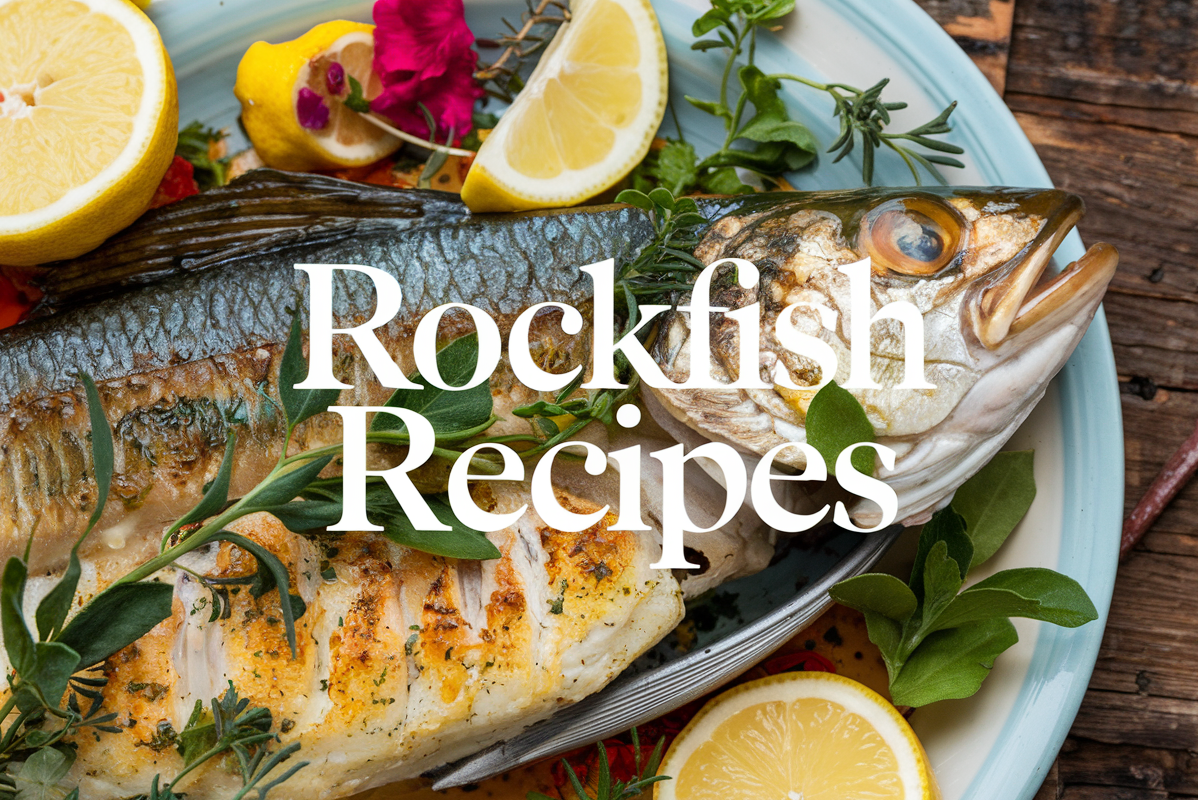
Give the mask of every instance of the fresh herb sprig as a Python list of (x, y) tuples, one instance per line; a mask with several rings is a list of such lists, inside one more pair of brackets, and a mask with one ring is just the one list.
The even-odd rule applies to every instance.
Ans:
[[(664, 737), (659, 740), (647, 760), (643, 761), (638, 732), (634, 727), (631, 731), (635, 775), (630, 781), (613, 780), (606, 746), (602, 741), (598, 742), (597, 775), (593, 796), (582, 782), (573, 768), (565, 758), (561, 760), (571, 787), (579, 800), (628, 800), (651, 792), (653, 784), (667, 780), (672, 780), (670, 776), (656, 774), (661, 762), (665, 742)], [(526, 794), (527, 800), (555, 800), (542, 793), (533, 791)]]
[(226, 131), (205, 127), (200, 121), (194, 121), (179, 130), (176, 154), (191, 163), (194, 169), (194, 179), (201, 190), (227, 185), (231, 158), (227, 155), (214, 157), (214, 151), (224, 150), (224, 141), (228, 136)]
[[(835, 115), (840, 123), (840, 134), (826, 152), (837, 154), (832, 163), (837, 163), (852, 152), (859, 139), (862, 144), (862, 172), (865, 183), (872, 186), (876, 151), (884, 145), (899, 155), (910, 170), (917, 185), (922, 184), (921, 167), (940, 184), (946, 181), (937, 166), (964, 168), (961, 160), (939, 153), (964, 154), (962, 147), (931, 137), (951, 133), (950, 117), (957, 105), (956, 101), (949, 104), (932, 120), (903, 133), (889, 133), (884, 128), (891, 123), (890, 112), (905, 109), (908, 104), (904, 102), (882, 102), (881, 95), (890, 79), (883, 79), (868, 89), (861, 90), (845, 84), (824, 84), (791, 74), (778, 74), (770, 77), (780, 80), (790, 80), (829, 94), (835, 105)], [(909, 146), (908, 142), (936, 152), (924, 153)]]
[(476, 42), (481, 49), (503, 49), (491, 63), (480, 62), (473, 77), (484, 86), (489, 96), (509, 103), (523, 87), (528, 65), (536, 54), (541, 53), (552, 39), (558, 27), (570, 20), (569, 5), (562, 0), (526, 0), (527, 9), (522, 13), (519, 27), (505, 19), (501, 21), (508, 31), (495, 39), (481, 39)]
[[(725, 58), (718, 99), (685, 98), (692, 106), (720, 120), (726, 132), (720, 149), (702, 158), (684, 138), (668, 139), (661, 149), (651, 152), (633, 174), (633, 187), (644, 192), (658, 185), (677, 195), (698, 190), (718, 194), (735, 194), (753, 191), (738, 175), (737, 168), (758, 176), (766, 186), (785, 173), (800, 169), (814, 162), (819, 148), (815, 135), (802, 123), (792, 119), (779, 93), (784, 81), (792, 81), (830, 95), (840, 124), (840, 135), (826, 152), (837, 154), (834, 163), (849, 155), (859, 143), (862, 149), (862, 176), (865, 183), (872, 184), (877, 150), (884, 146), (897, 153), (910, 168), (916, 184), (922, 181), (921, 166), (938, 182), (945, 182), (937, 166), (963, 167), (963, 163), (945, 154), (961, 154), (963, 149), (935, 138), (952, 130), (948, 120), (957, 103), (950, 104), (935, 119), (904, 133), (887, 133), (891, 112), (907, 107), (907, 103), (882, 100), (886, 79), (865, 90), (838, 83), (825, 84), (792, 74), (765, 74), (755, 63), (758, 30), (771, 30), (795, 8), (794, 0), (711, 0), (711, 7), (693, 23), (694, 51), (723, 50)], [(926, 154), (913, 145), (936, 152)]]
[(250, 706), (249, 698), (240, 698), (232, 681), (221, 698), (212, 698), (209, 710), (198, 699), (186, 727), (177, 734), (176, 747), (184, 762), (184, 767), (168, 784), (162, 785), (161, 776), (155, 776), (149, 793), (138, 796), (135, 800), (183, 800), (184, 795), (174, 791), (189, 774), (211, 761), (231, 756), (243, 786), (229, 800), (241, 800), (252, 795), (259, 800), (264, 800), (270, 792), (306, 766), (309, 762), (299, 762), (269, 780), (270, 773), (301, 749), (299, 743), (292, 743), (276, 751), (271, 751), (271, 744), (280, 740), (272, 730), (273, 722), (270, 709)]
[(829, 592), (835, 601), (864, 612), (869, 638), (879, 647), (888, 671), (891, 697), (896, 705), (918, 707), (941, 700), (969, 697), (979, 689), (999, 655), (1019, 640), (1010, 617), (1024, 617), (1073, 628), (1097, 619), (1097, 611), (1082, 587), (1074, 579), (1045, 568), (1006, 569), (962, 590), (967, 574), (994, 554), (1027, 511), (1035, 494), (1031, 451), (999, 453), (990, 464), (958, 489), (949, 507), (937, 512), (922, 529), (909, 582), (887, 574), (864, 574), (839, 583)]

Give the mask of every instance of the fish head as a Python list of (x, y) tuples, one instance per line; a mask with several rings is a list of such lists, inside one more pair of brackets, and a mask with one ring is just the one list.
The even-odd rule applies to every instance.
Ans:
[[(1049, 269), (1054, 253), (1085, 212), (1079, 197), (1059, 190), (945, 187), (758, 195), (714, 222), (694, 253), (707, 266), (731, 257), (752, 262), (759, 272), (755, 285), (741, 286), (732, 263), (719, 266), (710, 291), (712, 307), (736, 309), (759, 303), (759, 388), (651, 389), (657, 406), (681, 424), (711, 440), (722, 440), (758, 456), (784, 441), (805, 442), (807, 405), (831, 377), (857, 397), (875, 430), (877, 441), (896, 451), (896, 466), (878, 472), (899, 494), (899, 520), (912, 523), (925, 519), (1002, 446), (1039, 400), (1084, 333), (1116, 268), (1117, 252), (1101, 243), (1058, 273)], [(740, 382), (740, 323), (719, 312), (710, 316), (710, 340), (704, 349), (693, 339), (686, 295), (661, 324), (653, 352), (666, 377), (677, 384), (689, 377), (691, 352), (708, 353), (716, 383)], [(868, 260), (869, 326), (870, 376), (876, 388), (851, 388), (851, 271), (843, 268)], [(932, 387), (906, 388), (908, 336), (921, 333), (878, 311), (900, 300), (915, 307), (922, 327), (923, 380)], [(778, 338), (780, 316), (799, 331), (824, 343), (836, 357), (835, 375), (825, 375), (824, 363), (785, 347)], [(806, 467), (800, 449), (787, 448), (780, 459), (796, 469)], [(873, 513), (865, 507), (856, 510), (867, 521)]]

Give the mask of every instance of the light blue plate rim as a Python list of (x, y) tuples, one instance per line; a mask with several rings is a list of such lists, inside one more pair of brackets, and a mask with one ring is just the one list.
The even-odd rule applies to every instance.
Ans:
[[(1041, 785), (1078, 711), (1097, 657), (1114, 586), (1123, 504), (1122, 424), (1115, 366), (1105, 317), (1101, 310), (1058, 378), (1065, 469), (1062, 529), (1057, 569), (1076, 578), (1087, 590), (1101, 615), (1099, 620), (1074, 631), (1042, 625), (1026, 676), (1002, 730), (965, 795), (968, 800), (1030, 800)], [(819, 0), (841, 16), (920, 81), (921, 89), (940, 107), (955, 99), (964, 100), (954, 115), (953, 141), (964, 146), (987, 183), (1018, 186), (1052, 186), (1047, 172), (1013, 116), (986, 79), (943, 29), (911, 0), (887, 0), (884, 15), (877, 0)], [(265, 37), (270, 29), (309, 26), (329, 18), (330, 8), (353, 18), (369, 18), (369, 0), (224, 0), (218, 4), (227, 13), (204, 16), (202, 8), (213, 4), (178, 0), (159, 0), (150, 9), (184, 78), (229, 57), (248, 30)], [(676, 0), (656, 0), (665, 25), (676, 27), (675, 14), (695, 15)], [(1080, 238), (1074, 233), (1060, 250), (1069, 260), (1082, 254)], [(202, 119), (223, 113), (223, 108), (190, 108)], [(225, 45), (207, 49), (215, 41)]]
[[(1124, 492), (1124, 461), (1121, 410), (1114, 359), (1105, 315), (1100, 308), (1085, 336), (1058, 377), (1065, 466), (1063, 514), (1058, 570), (1076, 578), (1086, 589), (1101, 615), (1098, 621), (1072, 631), (1043, 624), (1027, 673), (1012, 710), (988, 756), (964, 796), (970, 800), (1030, 800), (1040, 788), (1070, 728), (1085, 695), (1102, 640), (1117, 570)], [(891, 0), (882, 18), (875, 0), (825, 0), (926, 83), (924, 89), (942, 105), (956, 98), (968, 98), (954, 114), (956, 140), (964, 145), (989, 183), (1022, 186), (1052, 186), (1051, 179), (1024, 132), (995, 90), (948, 34), (911, 0)], [(1071, 260), (1082, 254), (1081, 240), (1074, 234), (1059, 251)]]

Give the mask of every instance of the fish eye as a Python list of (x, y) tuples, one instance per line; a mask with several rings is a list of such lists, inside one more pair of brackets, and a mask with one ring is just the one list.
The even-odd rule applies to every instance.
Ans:
[(922, 277), (936, 274), (953, 263), (961, 249), (964, 227), (957, 210), (948, 205), (925, 197), (886, 201), (870, 211), (862, 222), (860, 230), (860, 243), (873, 262), (882, 268), (905, 275)]

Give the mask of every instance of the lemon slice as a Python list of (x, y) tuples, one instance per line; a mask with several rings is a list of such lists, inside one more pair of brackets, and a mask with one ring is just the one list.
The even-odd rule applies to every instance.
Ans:
[(577, 0), (571, 3), (572, 20), (561, 27), (517, 98), (483, 144), (462, 188), (462, 198), (473, 211), (508, 211), (574, 205), (612, 187), (643, 159), (664, 116), (668, 84), (665, 46), (655, 14), (648, 0)]
[(92, 249), (144, 212), (173, 157), (178, 127), (177, 96), (173, 70), (155, 26), (133, 5), (123, 0), (0, 0), (0, 255), (0, 264), (28, 265), (73, 257)]
[(925, 800), (938, 800), (941, 796), (922, 747), (904, 718), (884, 698), (855, 681), (828, 672), (785, 673), (740, 685), (709, 702), (673, 742), (658, 772), (673, 779), (656, 783), (655, 800)]
[[(381, 80), (373, 73), (373, 25), (346, 21), (335, 21), (318, 25), (299, 39), (276, 45), (258, 42), (251, 46), (240, 63), (234, 92), (242, 104), (242, 121), (253, 146), (265, 164), (279, 169), (301, 171), (366, 166), (396, 151), (402, 142), (372, 125), (345, 105), (351, 75), (362, 86), (364, 99), (372, 99), (382, 91)], [(300, 108), (301, 96), (325, 109), (315, 118)], [(344, 76), (328, 77), (338, 64)]]

